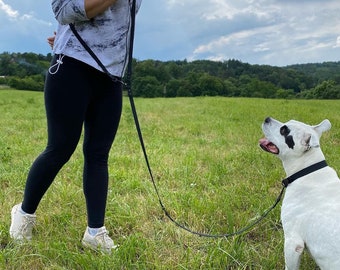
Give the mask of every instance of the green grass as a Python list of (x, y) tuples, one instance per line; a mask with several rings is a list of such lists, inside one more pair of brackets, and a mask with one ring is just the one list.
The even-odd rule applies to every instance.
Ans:
[[(110, 187), (107, 208), (106, 225), (112, 237), (121, 247), (114, 254), (107, 256), (83, 249), (80, 242), (86, 223), (85, 205), (82, 190), (82, 140), (71, 159), (59, 174), (37, 209), (38, 222), (32, 243), (16, 245), (11, 241), (8, 233), (11, 206), (21, 201), (27, 172), (33, 160), (44, 149), (46, 140), (46, 125), (42, 93), (8, 90), (0, 90), (0, 269), (212, 269), (283, 269), (283, 234), (280, 221), (280, 207), (276, 208), (265, 220), (244, 235), (219, 239), (202, 238), (188, 233), (176, 227), (163, 214), (150, 181), (140, 147), (128, 101), (125, 98), (121, 125), (110, 155)], [(167, 209), (178, 221), (200, 232), (218, 234), (232, 232), (245, 226), (273, 204), (281, 189), (281, 181), (285, 176), (280, 160), (258, 148), (258, 139), (262, 137), (261, 124), (266, 115), (285, 121), (293, 118), (315, 125), (326, 117), (332, 122), (333, 128), (321, 138), (324, 152), (330, 165), (339, 169), (338, 149), (340, 142), (340, 101), (243, 99), (214, 97), (195, 98), (155, 99), (136, 99), (136, 104), (152, 169), (162, 198)], [(303, 256), (301, 269), (318, 269), (307, 253)]]

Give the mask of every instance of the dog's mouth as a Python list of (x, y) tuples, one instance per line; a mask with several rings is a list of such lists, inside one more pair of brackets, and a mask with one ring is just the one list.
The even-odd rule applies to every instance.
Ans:
[(279, 148), (273, 143), (267, 139), (265, 138), (261, 139), (260, 138), (259, 144), (260, 146), (263, 150), (273, 154), (279, 154)]

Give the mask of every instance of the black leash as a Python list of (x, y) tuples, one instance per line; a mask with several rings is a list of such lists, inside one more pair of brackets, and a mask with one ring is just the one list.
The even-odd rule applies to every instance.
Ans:
[(132, 66), (134, 38), (135, 22), (135, 1), (137, 0), (133, 0), (131, 11), (131, 26), (129, 56), (129, 61), (127, 69), (127, 88), (129, 100), (133, 115), (134, 120), (140, 143), (149, 174), (152, 183), (158, 199), (160, 205), (164, 213), (175, 225), (184, 230), (190, 233), (200, 236), (213, 238), (230, 237), (235, 235), (239, 235), (245, 232), (257, 224), (261, 221), (268, 215), (271, 210), (275, 208), (280, 201), (284, 192), (285, 187), (282, 188), (280, 194), (275, 202), (272, 207), (271, 207), (262, 214), (262, 216), (249, 225), (238, 231), (232, 233), (222, 234), (218, 234), (214, 235), (200, 232), (194, 231), (178, 222), (170, 215), (161, 199), (151, 168), (148, 157), (144, 142), (134, 101), (133, 96), (131, 84), (132, 78)]
[[(131, 84), (132, 82), (132, 73), (133, 51), (135, 24), (136, 0), (132, 0), (130, 29), (129, 58), (127, 70), (126, 86), (136, 128), (143, 153), (149, 174), (152, 183), (160, 205), (165, 215), (178, 227), (190, 233), (203, 237), (215, 238), (230, 237), (243, 234), (244, 233), (262, 221), (278, 204), (281, 200), (285, 189), (289, 184), (298, 178), (317, 170), (328, 165), (325, 161), (313, 165), (287, 178), (282, 181), (282, 189), (274, 204), (269, 208), (257, 219), (240, 230), (231, 233), (219, 234), (209, 234), (195, 231), (183, 225), (174, 219), (167, 210), (161, 199), (156, 183), (154, 179), (144, 142), (142, 133), (133, 97)], [(81, 37), (75, 28), (73, 24), (70, 24), (70, 28), (79, 41), (107, 75), (115, 82), (120, 82), (124, 84), (119, 77), (114, 76), (108, 72), (106, 68), (91, 49)]]

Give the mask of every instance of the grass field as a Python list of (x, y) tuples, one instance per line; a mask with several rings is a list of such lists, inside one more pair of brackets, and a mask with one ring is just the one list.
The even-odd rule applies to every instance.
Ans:
[[(202, 238), (179, 229), (164, 216), (149, 178), (135, 129), (129, 103), (125, 98), (120, 128), (110, 156), (110, 187), (107, 208), (106, 225), (112, 237), (121, 247), (110, 256), (103, 255), (83, 249), (80, 242), (86, 225), (85, 205), (82, 190), (82, 140), (71, 159), (59, 174), (43, 199), (37, 211), (37, 224), (32, 242), (19, 245), (12, 243), (9, 237), (10, 211), (12, 206), (21, 201), (26, 176), (33, 159), (45, 148), (46, 128), (42, 93), (0, 89), (0, 269), (186, 269), (284, 269), (283, 250), (283, 233), (280, 221), (280, 206), (273, 210), (265, 220), (245, 234), (229, 238)], [(331, 131), (322, 137), (323, 149), (329, 164), (338, 170), (340, 166), (339, 150), (340, 144), (340, 101), (245, 99), (214, 97), (194, 98), (156, 99), (136, 99), (136, 104), (152, 169), (162, 198), (167, 209), (178, 221), (197, 231), (214, 234), (229, 233), (245, 226), (273, 204), (281, 189), (281, 181), (285, 176), (280, 160), (258, 148), (258, 140), (262, 137), (261, 124), (266, 116), (271, 116), (285, 122), (292, 118), (315, 125), (327, 117), (333, 124)], [(301, 269), (318, 269), (307, 253), (303, 256)]]

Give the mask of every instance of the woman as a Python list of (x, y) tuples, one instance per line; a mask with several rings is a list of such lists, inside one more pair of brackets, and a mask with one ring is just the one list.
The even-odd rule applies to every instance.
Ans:
[[(88, 222), (82, 242), (84, 246), (109, 253), (117, 247), (109, 236), (104, 224), (105, 213), (108, 185), (108, 156), (119, 124), (122, 107), (122, 85), (119, 79), (115, 81), (105, 74), (72, 33), (69, 24), (73, 24), (80, 35), (103, 63), (109, 72), (118, 78), (123, 76), (128, 61), (129, 39), (131, 23), (131, 10), (132, 0), (52, 0), (52, 9), (59, 24), (53, 46), (54, 58), (48, 73), (45, 86), (45, 105), (47, 118), (48, 138), (46, 149), (40, 154), (33, 164), (28, 175), (22, 203), (15, 205), (11, 211), (12, 221), (9, 235), (16, 240), (31, 239), (36, 217), (35, 213), (42, 198), (59, 171), (72, 155), (78, 143), (84, 126), (84, 138), (83, 151), (84, 157), (83, 180), (83, 188), (86, 201)], [(142, 0), (137, 0), (136, 11), (140, 5)]]

